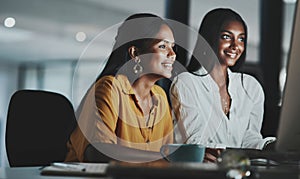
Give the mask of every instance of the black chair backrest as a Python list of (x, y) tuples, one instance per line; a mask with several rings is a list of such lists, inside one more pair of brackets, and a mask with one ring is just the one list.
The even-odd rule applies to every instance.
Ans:
[(11, 98), (8, 110), (5, 141), (8, 160), (11, 167), (28, 166), (37, 166), (48, 165), (52, 162), (59, 161), (64, 161), (67, 151), (66, 144), (72, 131), (76, 125), (76, 119), (73, 107), (69, 100), (64, 96), (60, 94), (48, 91), (34, 90), (20, 90), (15, 92)]

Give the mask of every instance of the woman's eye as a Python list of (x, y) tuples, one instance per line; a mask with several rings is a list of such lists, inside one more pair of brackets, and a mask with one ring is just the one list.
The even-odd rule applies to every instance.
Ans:
[(230, 36), (226, 34), (224, 34), (220, 36), (222, 37), (220, 38), (225, 39), (230, 39)]
[(166, 45), (159, 45), (159, 48), (164, 49), (166, 48)]
[(245, 38), (243, 37), (241, 37), (237, 39), (241, 42), (244, 42), (245, 40)]

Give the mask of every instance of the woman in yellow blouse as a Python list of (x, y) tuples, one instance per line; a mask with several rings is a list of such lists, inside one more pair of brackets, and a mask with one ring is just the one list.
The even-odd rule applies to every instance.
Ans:
[(89, 90), (79, 108), (77, 114), (78, 126), (71, 135), (67, 145), (69, 150), (65, 161), (85, 161), (84, 154), (86, 149), (89, 144), (101, 144), (96, 146), (98, 150), (108, 156), (117, 160), (128, 161), (137, 161), (136, 156), (143, 156), (141, 160), (147, 161), (161, 158), (159, 151), (161, 146), (168, 143), (173, 143), (173, 127), (170, 107), (164, 90), (159, 86), (155, 84), (160, 78), (171, 78), (173, 66), (176, 56), (174, 50), (175, 42), (172, 30), (168, 24), (162, 19), (156, 15), (143, 13), (133, 15), (127, 18), (119, 28), (113, 50), (103, 71), (92, 87)]

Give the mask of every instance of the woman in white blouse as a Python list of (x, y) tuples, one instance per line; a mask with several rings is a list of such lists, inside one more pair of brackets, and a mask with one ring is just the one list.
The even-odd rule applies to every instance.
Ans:
[[(264, 108), (264, 93), (262, 88), (258, 81), (252, 76), (242, 73), (235, 72), (245, 60), (247, 43), (247, 26), (241, 17), (235, 12), (229, 9), (223, 9), (219, 8), (213, 10), (206, 14), (199, 29), (199, 33), (202, 37), (198, 38), (192, 58), (187, 68), (188, 72), (183, 72), (176, 77), (172, 83), (170, 90), (171, 100), (177, 122), (175, 126), (175, 140), (179, 143), (195, 143), (204, 145), (210, 148), (246, 148), (263, 149), (266, 143), (276, 140), (274, 137), (263, 138), (260, 132), (262, 127)], [(211, 46), (211, 53), (209, 50), (208, 46)]]

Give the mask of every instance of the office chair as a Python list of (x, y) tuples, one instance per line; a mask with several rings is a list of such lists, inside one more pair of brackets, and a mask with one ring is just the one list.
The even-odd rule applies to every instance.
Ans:
[(19, 90), (13, 94), (10, 101), (7, 115), (6, 134), (5, 138), (7, 155), (9, 163), (11, 167), (32, 166), (39, 166), (48, 165), (52, 162), (57, 161), (64, 161), (67, 150), (66, 144), (69, 137), (76, 125), (76, 119), (73, 107), (69, 100), (61, 94), (47, 91), (35, 90)]

